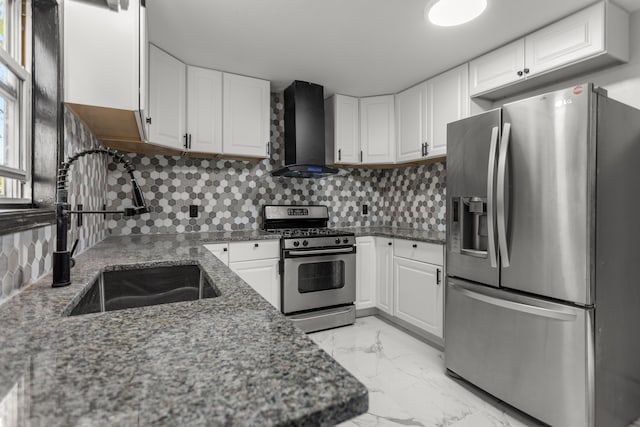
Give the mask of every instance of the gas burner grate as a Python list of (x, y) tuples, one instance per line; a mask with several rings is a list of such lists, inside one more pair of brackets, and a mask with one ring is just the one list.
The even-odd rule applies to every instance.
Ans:
[(317, 236), (321, 237), (332, 236), (344, 236), (353, 235), (353, 233), (346, 232), (328, 228), (295, 228), (291, 229), (270, 229), (266, 231), (281, 234), (284, 238), (307, 237), (313, 237)]

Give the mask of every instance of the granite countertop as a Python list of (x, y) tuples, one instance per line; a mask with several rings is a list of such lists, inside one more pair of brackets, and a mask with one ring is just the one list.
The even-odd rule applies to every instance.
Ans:
[[(0, 306), (0, 409), (8, 419), (15, 419), (19, 425), (47, 426), (70, 425), (332, 425), (365, 412), (368, 406), (368, 390), (228, 268), (201, 245), (206, 242), (279, 238), (274, 234), (253, 231), (243, 232), (110, 237), (79, 256), (71, 275), (73, 283), (69, 287), (52, 289), (49, 274)], [(70, 317), (62, 316), (72, 300), (78, 300), (89, 282), (107, 265), (128, 264), (182, 264), (196, 261), (204, 269), (221, 294), (216, 298)]]
[(398, 238), (425, 242), (437, 244), (446, 244), (446, 233), (428, 230), (424, 230), (392, 227), (378, 226), (372, 227), (354, 227), (342, 228), (339, 230), (353, 232), (357, 237), (362, 236), (376, 236), (392, 238)]

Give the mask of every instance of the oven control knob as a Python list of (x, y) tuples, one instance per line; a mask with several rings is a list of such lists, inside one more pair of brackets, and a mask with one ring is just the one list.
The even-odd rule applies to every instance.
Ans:
[(293, 244), (295, 247), (298, 247), (300, 243), (299, 241), (294, 241)]
[(350, 241), (346, 238), (344, 240), (343, 238), (343, 243), (346, 244)]
[(308, 243), (310, 243), (306, 240), (305, 240), (302, 242), (303, 246), (308, 246)]
[(341, 240), (340, 239), (336, 239), (335, 242), (335, 244), (340, 244)]

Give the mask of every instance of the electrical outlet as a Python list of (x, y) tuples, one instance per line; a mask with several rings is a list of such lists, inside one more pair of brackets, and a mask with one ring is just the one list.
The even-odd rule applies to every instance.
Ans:
[(196, 205), (190, 205), (189, 208), (189, 217), (192, 218), (196, 218), (198, 215), (198, 206)]
[(368, 215), (368, 206), (367, 204), (363, 204), (362, 207), (362, 214), (364, 215)]

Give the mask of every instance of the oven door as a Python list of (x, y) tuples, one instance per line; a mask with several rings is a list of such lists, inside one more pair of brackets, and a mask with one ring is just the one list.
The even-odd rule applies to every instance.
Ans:
[(348, 248), (320, 249), (304, 250), (284, 250), (284, 267), (282, 297), (282, 312), (286, 314), (307, 310), (353, 303), (356, 295), (356, 246)]

